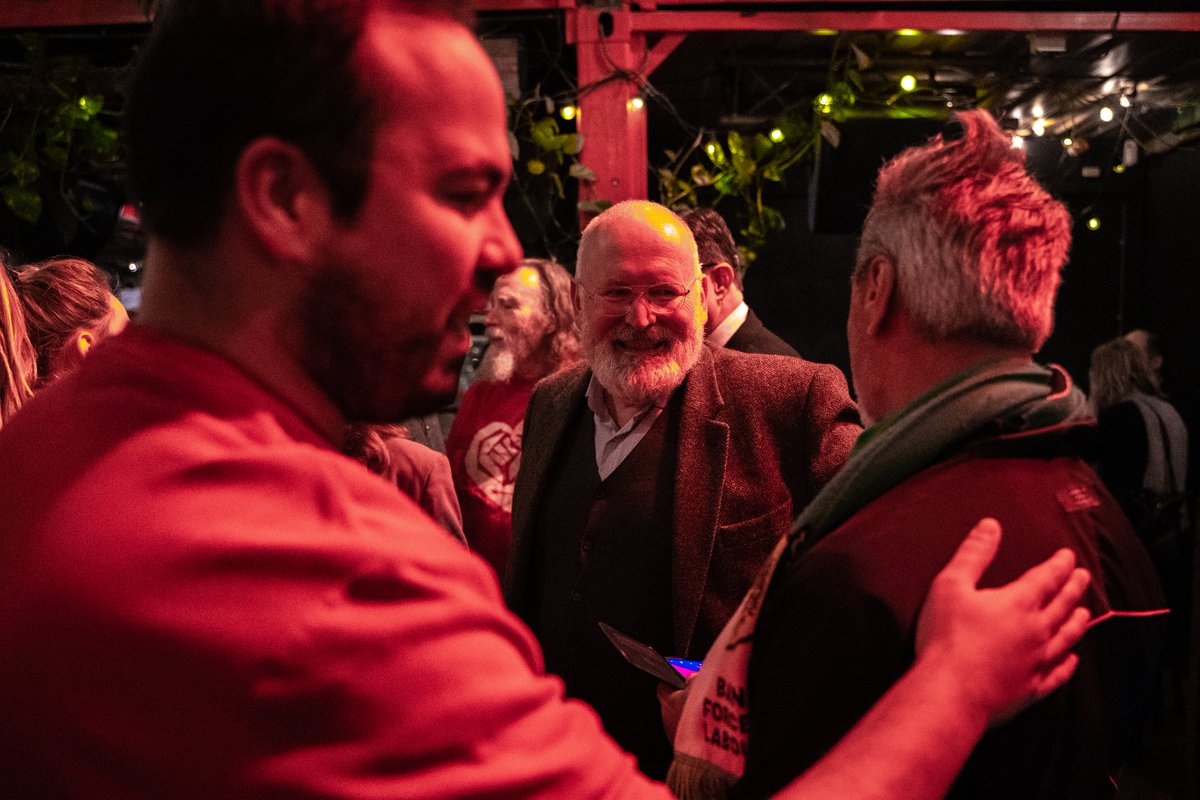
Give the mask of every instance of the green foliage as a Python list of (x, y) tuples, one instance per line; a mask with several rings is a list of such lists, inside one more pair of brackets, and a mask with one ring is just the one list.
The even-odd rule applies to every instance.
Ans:
[(43, 38), (32, 33), (19, 37), (25, 49), (25, 64), (14, 75), (5, 75), (0, 86), (0, 197), (9, 211), (25, 224), (36, 225), (49, 204), (64, 205), (78, 221), (85, 222), (101, 205), (95, 195), (97, 175), (111, 175), (118, 165), (120, 144), (116, 114), (106, 108), (106, 96), (90, 85), (90, 65), (81, 58), (47, 57)]

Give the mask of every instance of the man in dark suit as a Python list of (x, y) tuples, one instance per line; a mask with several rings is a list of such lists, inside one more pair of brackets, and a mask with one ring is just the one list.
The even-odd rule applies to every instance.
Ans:
[(861, 429), (841, 371), (795, 358), (738, 353), (704, 344), (705, 297), (710, 283), (700, 270), (693, 238), (685, 223), (664, 207), (644, 201), (626, 201), (602, 213), (585, 231), (580, 246), (574, 296), (586, 362), (541, 381), (530, 400), (513, 506), (514, 545), (506, 589), (509, 603), (541, 639), (548, 669), (563, 677), (569, 694), (592, 703), (613, 738), (639, 757), (641, 769), (661, 776), (671, 756), (655, 699), (655, 680), (628, 667), (598, 629), (601, 620), (663, 652), (701, 659), (793, 517), (839, 468)]
[(710, 289), (706, 301), (708, 319), (705, 325), (706, 337), (712, 344), (744, 352), (796, 356), (800, 355), (793, 347), (766, 327), (744, 301), (743, 280), (744, 272), (736, 246), (729, 228), (719, 213), (709, 207), (684, 210), (680, 215), (689, 227), (695, 239), (701, 268), (710, 281)]

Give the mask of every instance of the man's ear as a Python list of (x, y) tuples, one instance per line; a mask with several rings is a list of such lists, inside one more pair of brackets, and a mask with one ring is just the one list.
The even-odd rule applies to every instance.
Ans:
[(719, 299), (723, 299), (730, 289), (734, 282), (735, 275), (733, 267), (727, 263), (722, 262), (709, 268), (705, 273), (710, 280), (715, 297)]
[(332, 219), (331, 207), (327, 188), (308, 159), (296, 146), (274, 137), (262, 137), (253, 141), (242, 151), (235, 168), (235, 194), (238, 207), (247, 227), (275, 260), (287, 262), (302, 261), (312, 253), (314, 242), (320, 242)]
[(579, 288), (576, 282), (572, 281), (569, 288), (572, 305), (576, 315), (578, 316), (581, 311), (581, 303), (579, 293)]
[(859, 289), (867, 332), (874, 335), (882, 332), (888, 323), (895, 294), (895, 264), (886, 256), (875, 256), (868, 262), (859, 278)]

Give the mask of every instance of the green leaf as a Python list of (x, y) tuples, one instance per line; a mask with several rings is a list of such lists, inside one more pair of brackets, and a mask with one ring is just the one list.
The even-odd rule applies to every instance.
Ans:
[(531, 135), (533, 143), (539, 148), (543, 150), (550, 150), (554, 149), (556, 139), (558, 135), (558, 127), (556, 122), (551, 118), (544, 118), (534, 123), (531, 128)]
[(710, 186), (713, 182), (713, 177), (703, 165), (697, 163), (692, 166), (690, 173), (692, 183), (697, 186)]
[(565, 199), (565, 190), (560, 176), (556, 172), (551, 172), (550, 176), (556, 195), (559, 199)]
[(586, 182), (593, 182), (597, 179), (594, 171), (581, 163), (576, 162), (571, 165), (568, 172), (569, 176), (578, 180)]
[(577, 155), (580, 151), (580, 137), (576, 134), (566, 134), (560, 137), (561, 143), (561, 151), (569, 155)]
[(104, 106), (104, 97), (100, 95), (85, 95), (78, 99), (77, 104), (83, 115), (83, 119), (89, 119), (100, 113)]
[(3, 195), (4, 201), (17, 217), (31, 224), (36, 223), (40, 218), (42, 210), (42, 200), (39, 194), (33, 189), (26, 186), (10, 186), (3, 187), (0, 191)]
[(727, 137), (727, 144), (730, 155), (735, 159), (744, 155), (744, 150), (741, 135), (736, 131), (730, 131)]
[(546, 166), (544, 162), (538, 159), (531, 159), (526, 162), (526, 170), (532, 175), (542, 175), (546, 170)]

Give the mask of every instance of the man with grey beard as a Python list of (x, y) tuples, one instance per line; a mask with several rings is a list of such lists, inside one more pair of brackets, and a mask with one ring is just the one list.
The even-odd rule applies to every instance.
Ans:
[(484, 318), (489, 345), (474, 380), (463, 395), (445, 446), (463, 519), (463, 528), (471, 549), (487, 561), (500, 577), (505, 573), (512, 541), (511, 511), (514, 483), (520, 466), (523, 422), (529, 397), (537, 380), (579, 360), (580, 344), (570, 292), (571, 276), (561, 265), (549, 260), (527, 258), (512, 272), (498, 278), (489, 297)]
[(781, 356), (749, 355), (704, 345), (708, 279), (700, 270), (695, 242), (686, 224), (666, 208), (646, 201), (625, 201), (597, 216), (582, 234), (573, 293), (585, 363), (551, 376), (534, 389), (525, 420), (522, 460), (513, 503), (513, 551), (505, 584), (509, 603), (540, 638), (548, 670), (563, 677), (568, 693), (593, 705), (612, 737), (638, 757), (642, 771), (663, 775), (672, 753), (659, 718), (655, 679), (628, 668), (597, 627), (602, 621), (669, 654), (701, 659), (789, 523), (841, 465), (861, 429), (842, 373), (834, 367)]

